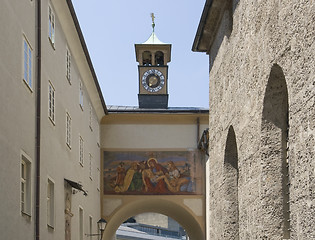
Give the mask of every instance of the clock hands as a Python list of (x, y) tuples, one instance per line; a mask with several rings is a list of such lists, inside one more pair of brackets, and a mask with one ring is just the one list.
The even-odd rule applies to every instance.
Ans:
[(163, 73), (156, 69), (150, 69), (143, 73), (142, 80), (142, 85), (144, 88), (146, 90), (152, 93), (157, 92), (161, 90), (165, 84), (165, 79), (163, 75)]

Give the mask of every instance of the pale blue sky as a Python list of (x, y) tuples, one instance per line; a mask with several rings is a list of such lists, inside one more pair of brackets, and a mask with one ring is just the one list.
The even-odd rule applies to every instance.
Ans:
[(169, 64), (169, 107), (208, 107), (208, 56), (204, 53), (195, 53), (191, 51), (192, 46), (204, 5), (205, 0), (87, 0), (72, 0), (100, 85), (107, 105), (115, 105), (138, 106), (138, 69), (135, 54), (134, 44), (146, 42), (152, 32), (150, 12), (154, 12), (156, 25), (155, 32), (161, 41), (172, 44), (172, 60)]

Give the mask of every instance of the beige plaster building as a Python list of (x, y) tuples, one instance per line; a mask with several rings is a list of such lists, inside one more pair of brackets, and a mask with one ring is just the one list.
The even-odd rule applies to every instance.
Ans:
[[(8, 239), (90, 239), (89, 234), (97, 233), (96, 222), (103, 216), (108, 222), (103, 239), (112, 239), (119, 225), (129, 217), (148, 212), (162, 213), (173, 218), (183, 225), (192, 239), (204, 239), (205, 233), (204, 169), (205, 153), (199, 149), (198, 141), (208, 126), (208, 110), (197, 108), (168, 108), (168, 63), (171, 59), (171, 45), (160, 42), (154, 32), (145, 43), (136, 45), (136, 51), (139, 73), (139, 107), (126, 108), (112, 107), (107, 110), (71, 1), (43, 0), (4, 0), (0, 9), (0, 42), (1, 56), (0, 60), (1, 84), (0, 148), (2, 167), (0, 171), (1, 180), (0, 185), (1, 193), (0, 220), (1, 238)], [(132, 178), (133, 189), (128, 189), (114, 181), (113, 189), (111, 180), (116, 170), (106, 168), (111, 156), (118, 153), (139, 154), (143, 161), (138, 163), (144, 167), (141, 171), (145, 172), (141, 184)], [(157, 179), (149, 175), (158, 167), (166, 172)], [(125, 166), (131, 163), (129, 158)]]
[(100, 167), (100, 121), (107, 111), (71, 1), (3, 0), (0, 6), (0, 47), (1, 51), (0, 66), (1, 77), (0, 136), (1, 167), (0, 226), (2, 239), (86, 239), (85, 233), (97, 232), (96, 223), (100, 218), (100, 188), (99, 183)]
[(314, 65), (315, 43), (315, 1), (259, 1), (237, 0), (207, 0), (202, 15), (193, 46), (193, 51), (204, 52), (209, 55), (210, 83), (209, 140), (209, 159), (207, 163), (209, 176), (207, 183), (209, 190), (207, 194), (207, 239), (315, 239), (315, 148), (315, 124), (315, 80)]

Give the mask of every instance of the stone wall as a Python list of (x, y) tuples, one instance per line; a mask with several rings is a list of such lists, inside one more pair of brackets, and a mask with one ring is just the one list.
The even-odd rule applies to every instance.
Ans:
[[(295, 0), (287, 1), (239, 0), (233, 11), (232, 32), (227, 34), (225, 13), (217, 34), (219, 41), (214, 41), (210, 53), (210, 117), (209, 121), (210, 133), (210, 174), (210, 190), (208, 194), (210, 220), (208, 239), (315, 239), (315, 85), (315, 2), (311, 0)], [(236, 167), (228, 169), (226, 165), (227, 152), (232, 148), (228, 146), (231, 129), (235, 135), (236, 153)], [(230, 201), (237, 196), (237, 206), (234, 212)], [(231, 231), (235, 237), (231, 237), (227, 231)], [(235, 194), (235, 181), (238, 186)], [(234, 222), (230, 220), (238, 216)], [(288, 178), (286, 172), (287, 168), (289, 172)], [(219, 39), (224, 34), (222, 41)], [(237, 169), (237, 175), (233, 174)], [(232, 192), (227, 191), (231, 188)]]

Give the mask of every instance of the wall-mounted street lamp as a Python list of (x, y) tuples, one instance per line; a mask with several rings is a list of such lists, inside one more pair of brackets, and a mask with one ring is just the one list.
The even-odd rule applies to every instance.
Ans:
[(102, 218), (97, 222), (98, 230), (101, 232), (97, 234), (84, 234), (87, 236), (100, 236), (100, 238), (98, 239), (102, 240), (104, 231), (106, 226), (106, 222), (107, 223), (105, 219)]
[(101, 235), (100, 239), (102, 240), (103, 236), (103, 233), (105, 229), (106, 223), (107, 223), (105, 219), (102, 218), (97, 222), (98, 228), (100, 231), (100, 235)]

